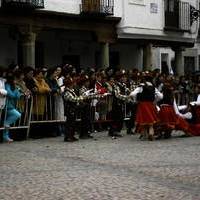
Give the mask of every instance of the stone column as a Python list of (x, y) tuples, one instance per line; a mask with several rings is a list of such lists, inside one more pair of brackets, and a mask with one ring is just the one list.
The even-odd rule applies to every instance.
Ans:
[(180, 76), (180, 75), (184, 75), (184, 61), (182, 53), (184, 49), (180, 48), (176, 48), (172, 50), (176, 51), (175, 52), (175, 73)]
[(150, 44), (146, 45), (143, 49), (143, 69), (144, 71), (148, 70), (152, 70), (153, 65), (152, 60), (152, 44)]
[(107, 42), (103, 43), (101, 43), (101, 67), (105, 68), (109, 67), (109, 43)]
[(24, 66), (28, 66), (35, 67), (35, 45), (36, 37), (36, 33), (32, 32), (29, 32), (21, 34), (21, 40), (22, 50), (23, 64)]

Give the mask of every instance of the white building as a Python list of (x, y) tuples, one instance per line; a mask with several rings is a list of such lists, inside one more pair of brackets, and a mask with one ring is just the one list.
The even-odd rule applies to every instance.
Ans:
[(199, 0), (185, 0), (181, 1), (177, 0), (58, 0), (1, 0), (0, 19), (0, 65), (6, 66), (11, 62), (39, 67), (44, 65), (49, 67), (63, 63), (69, 62), (78, 67), (86, 67), (97, 66), (95, 67), (119, 66), (127, 68), (152, 69), (159, 67), (160, 69), (164, 62), (167, 67), (171, 68), (171, 59), (175, 59), (173, 67), (178, 74), (184, 73), (183, 58), (184, 50), (189, 47), (193, 47), (198, 34), (198, 24), (195, 20), (192, 24), (191, 6), (198, 9)]

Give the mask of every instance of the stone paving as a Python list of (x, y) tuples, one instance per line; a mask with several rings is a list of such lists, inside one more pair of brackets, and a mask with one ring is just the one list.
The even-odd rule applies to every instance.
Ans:
[(62, 137), (23, 141), (10, 144), (0, 144), (0, 200), (151, 200), (200, 200), (200, 137), (183, 138), (179, 137), (173, 137), (172, 139), (149, 142), (150, 141), (140, 141), (137, 136), (126, 136), (122, 138), (114, 140), (107, 137), (106, 133), (95, 133), (95, 139), (83, 140), (73, 143), (64, 143)]

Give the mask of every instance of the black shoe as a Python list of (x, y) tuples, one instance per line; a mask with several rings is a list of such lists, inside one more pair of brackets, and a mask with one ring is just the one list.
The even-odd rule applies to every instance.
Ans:
[(79, 139), (88, 139), (90, 138), (86, 135), (82, 135), (84, 136), (79, 136)]
[(162, 134), (159, 134), (155, 135), (155, 140), (163, 139), (162, 138)]
[(134, 133), (130, 130), (132, 129), (127, 129), (127, 135), (132, 135)]
[(113, 137), (114, 135), (113, 131), (111, 130), (108, 131), (108, 136)]
[(168, 139), (171, 138), (171, 132), (165, 132), (164, 135), (164, 139)]
[(116, 137), (123, 137), (123, 135), (119, 133), (114, 133), (113, 136)]
[(154, 135), (148, 135), (148, 140), (150, 141), (154, 141), (155, 137), (154, 139)]
[(75, 137), (71, 138), (64, 138), (64, 142), (74, 142), (79, 140)]
[(74, 142), (74, 140), (72, 139), (66, 138), (65, 137), (64, 142)]
[(78, 141), (79, 139), (75, 137), (73, 137), (73, 141)]
[(134, 135), (136, 133), (132, 131), (129, 132), (127, 132), (127, 135)]
[(89, 139), (93, 139), (94, 137), (92, 135), (88, 135), (88, 137)]

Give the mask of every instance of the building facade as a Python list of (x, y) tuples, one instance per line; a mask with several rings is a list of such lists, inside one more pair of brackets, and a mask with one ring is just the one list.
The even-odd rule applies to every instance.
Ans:
[[(184, 74), (183, 57), (186, 49), (194, 46), (198, 32), (198, 23), (194, 19), (191, 8), (198, 8), (199, 2), (196, 0), (185, 0), (183, 1), (175, 0), (74, 0), (1, 0), (0, 19), (0, 52), (0, 65), (6, 66), (12, 62), (25, 66), (41, 67), (45, 66), (50, 67), (64, 63), (70, 63), (74, 65), (78, 68), (95, 67), (106, 67), (110, 66), (114, 67), (135, 68), (149, 70), (159, 67), (165, 70), (171, 68), (179, 74)], [(171, 63), (171, 59), (175, 60)]]

